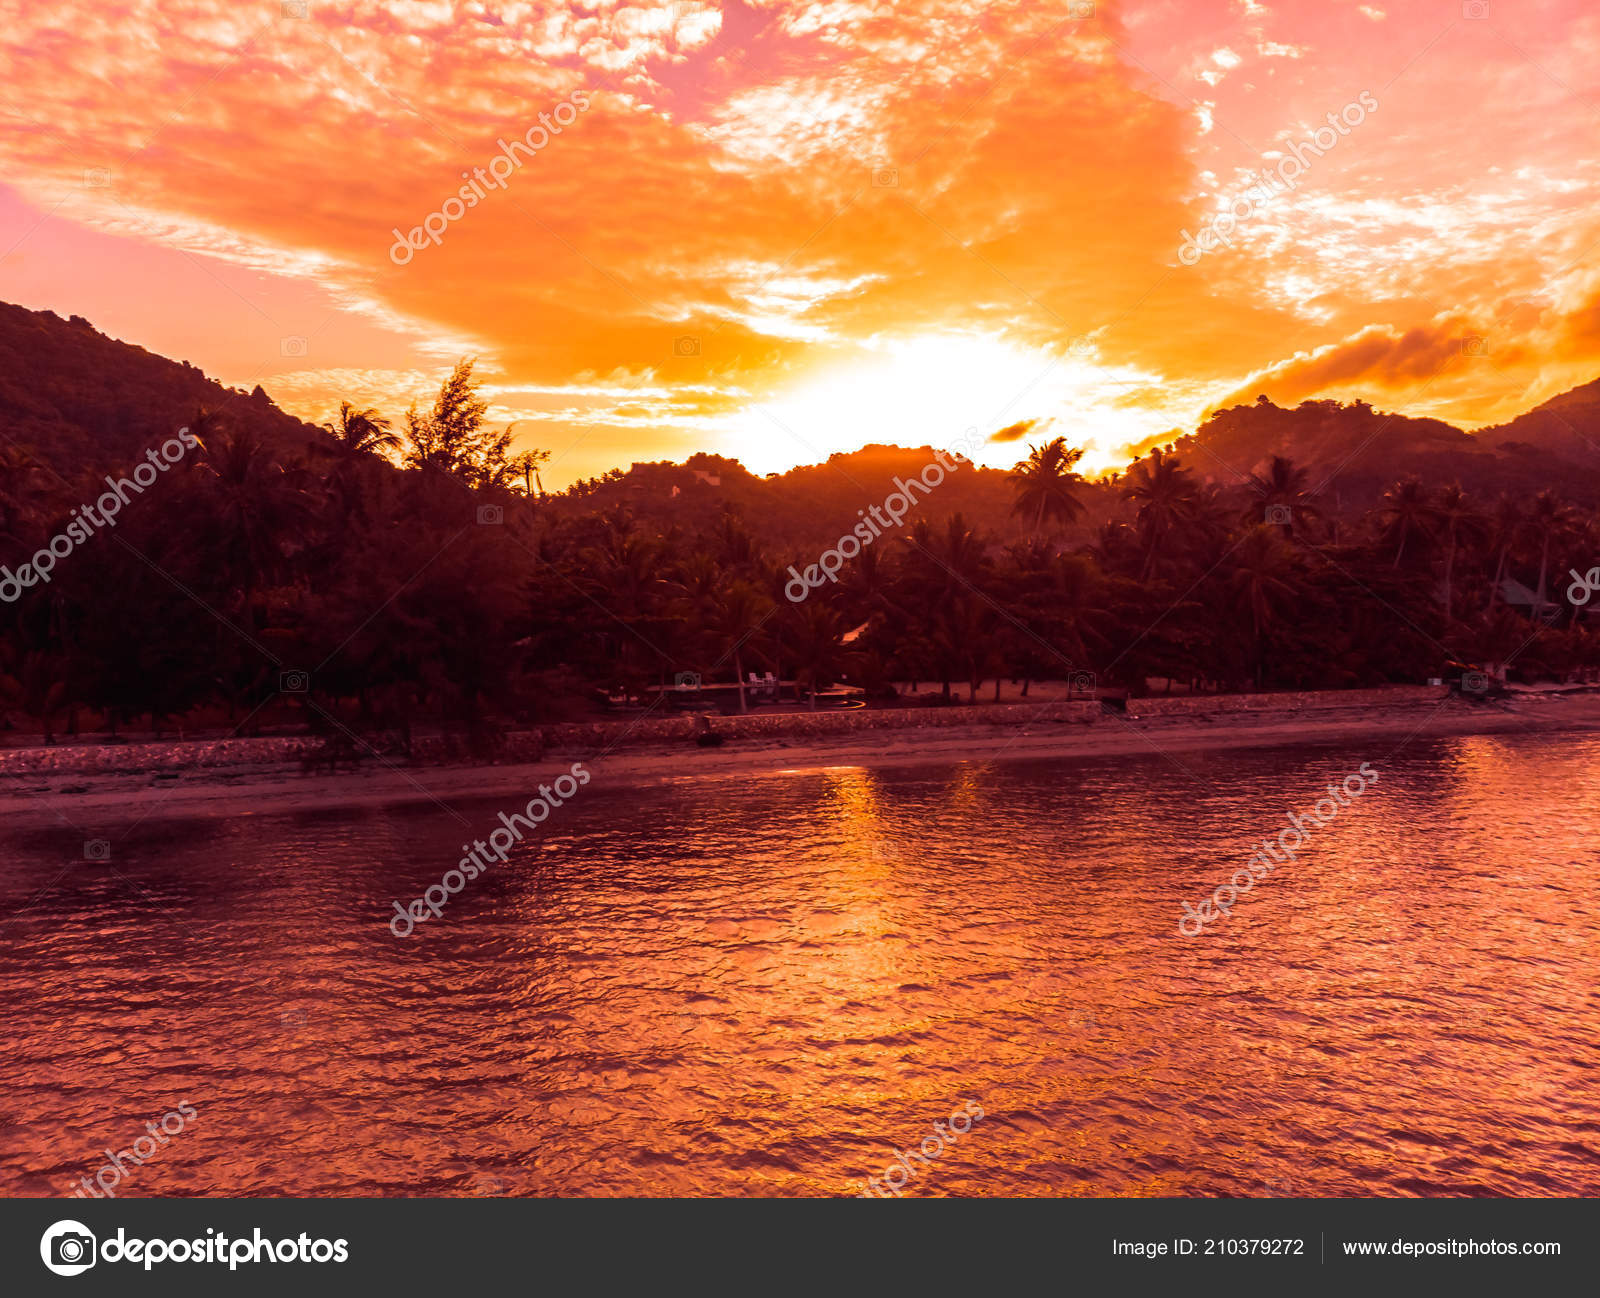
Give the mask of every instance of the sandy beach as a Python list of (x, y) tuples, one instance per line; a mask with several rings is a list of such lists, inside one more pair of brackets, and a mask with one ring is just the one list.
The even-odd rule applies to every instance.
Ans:
[(0, 811), (12, 824), (25, 820), (85, 827), (147, 819), (214, 818), (434, 802), (440, 804), (504, 795), (513, 802), (581, 760), (601, 787), (632, 787), (714, 779), (749, 779), (846, 766), (892, 767), (969, 762), (1156, 754), (1183, 769), (1183, 753), (1245, 747), (1372, 740), (1375, 760), (1418, 738), (1519, 732), (1600, 729), (1600, 693), (1525, 693), (1495, 703), (1413, 695), (1376, 705), (1367, 698), (1342, 707), (1337, 695), (1321, 696), (1320, 706), (1231, 710), (1221, 698), (1215, 711), (1140, 714), (1137, 700), (1127, 716), (1053, 717), (1047, 707), (1013, 724), (996, 724), (974, 711), (970, 724), (872, 729), (828, 735), (767, 733), (705, 750), (680, 741), (642, 743), (608, 752), (591, 744), (551, 749), (540, 762), (492, 765), (407, 766), (385, 759), (370, 761), (359, 771), (304, 773), (296, 762), (186, 769), (181, 766), (182, 745), (172, 744), (181, 764), (166, 771), (10, 774), (0, 779)]

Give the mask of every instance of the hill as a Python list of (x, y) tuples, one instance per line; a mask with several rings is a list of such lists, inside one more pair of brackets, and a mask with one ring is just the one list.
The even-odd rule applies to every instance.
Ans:
[(1505, 424), (1478, 430), (1477, 436), (1482, 441), (1515, 453), (1525, 453), (1526, 448), (1550, 454), (1582, 466), (1600, 468), (1600, 378), (1559, 395)]
[[(1261, 396), (1255, 403), (1215, 411), (1192, 433), (1175, 441), (1176, 452), (1204, 479), (1222, 486), (1237, 485), (1242, 474), (1259, 470), (1273, 455), (1282, 455), (1311, 470), (1314, 486), (1326, 481), (1333, 508), (1344, 515), (1369, 508), (1395, 480), (1414, 475), (1435, 486), (1456, 482), (1475, 494), (1492, 498), (1502, 492), (1534, 492), (1553, 487), (1575, 502), (1600, 505), (1600, 381), (1595, 382), (1561, 396), (1503, 426), (1470, 433), (1439, 420), (1379, 411), (1364, 401), (1311, 400), (1286, 409)], [(1586, 439), (1577, 428), (1593, 430)]]
[(253, 432), (270, 445), (297, 452), (322, 435), (318, 429), (280, 410), (258, 386), (252, 393), (224, 387), (187, 362), (176, 362), (100, 333), (87, 320), (0, 303), (0, 438), (28, 449), (64, 479), (108, 471), (140, 457), (146, 449), (191, 421), (197, 409), (224, 410), (230, 423)]
[[(912, 448), (874, 444), (855, 451), (836, 453), (822, 464), (802, 466), (760, 479), (734, 460), (701, 454), (680, 465), (667, 462), (640, 463), (552, 499), (556, 513), (570, 515), (625, 506), (635, 517), (665, 531), (675, 526), (693, 532), (725, 507), (739, 513), (766, 543), (780, 550), (830, 545), (860, 522), (862, 512), (889, 499), (898, 482), (918, 478), (936, 461), (933, 447)], [(1010, 542), (1024, 536), (1025, 524), (1011, 513), (1014, 495), (1004, 470), (953, 462), (958, 467), (940, 481), (938, 472), (928, 478), (938, 484), (924, 496), (918, 488), (916, 516), (938, 518), (959, 512), (980, 531)], [(1082, 493), (1091, 513), (1104, 512), (1091, 502), (1104, 495), (1104, 510), (1113, 508), (1110, 488), (1094, 483)]]
[[(1600, 507), (1600, 379), (1555, 397), (1506, 424), (1469, 433), (1440, 420), (1379, 411), (1363, 401), (1310, 400), (1288, 409), (1266, 399), (1215, 411), (1172, 445), (1201, 479), (1231, 488), (1279, 454), (1310, 470), (1314, 485), (1328, 481), (1329, 507), (1343, 516), (1367, 510), (1396, 479), (1413, 474), (1434, 485), (1455, 482), (1482, 496), (1556, 488), (1576, 503)], [(64, 478), (92, 477), (125, 464), (193, 418), (198, 407), (223, 411), (227, 420), (288, 455), (297, 455), (324, 434), (278, 408), (259, 386), (249, 393), (218, 384), (196, 367), (105, 336), (84, 319), (0, 303), (0, 439), (27, 448)], [(915, 477), (934, 461), (934, 449), (871, 445), (762, 479), (725, 457), (699, 454), (682, 463), (640, 462), (547, 499), (553, 513), (568, 516), (621, 507), (662, 529), (695, 530), (727, 507), (741, 514), (764, 542), (780, 550), (829, 544), (855, 526), (862, 510), (883, 503), (899, 480)], [(927, 497), (934, 518), (960, 511), (979, 530), (1009, 542), (1025, 535), (1004, 470), (967, 466), (947, 476)], [(1094, 520), (1120, 515), (1114, 478), (1084, 488), (1085, 522), (1068, 540), (1086, 538)]]

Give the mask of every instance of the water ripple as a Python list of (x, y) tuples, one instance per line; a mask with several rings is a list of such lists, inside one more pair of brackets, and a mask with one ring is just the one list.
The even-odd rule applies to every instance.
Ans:
[[(405, 942), (387, 932), (392, 901), (417, 897), (459, 858), (460, 825), (433, 807), (253, 816), (236, 821), (102, 824), (112, 861), (83, 861), (81, 833), (0, 830), (0, 1004), (9, 1123), (0, 1152), (0, 1189), (59, 1196), (182, 1101), (199, 1117), (129, 1176), (119, 1192), (146, 1195), (851, 1195), (971, 1099), (985, 1116), (916, 1175), (906, 1192), (931, 1195), (1592, 1195), (1600, 1192), (1599, 741), (1578, 735), (1414, 742), (1396, 757), (1346, 746), (1184, 755), (1190, 776), (1158, 757), (874, 770), (855, 767), (622, 791), (596, 783)], [(1209, 893), (1326, 787), (1370, 759), (1384, 777), (1199, 939), (1176, 935), (1180, 904)], [(487, 834), (512, 797), (460, 808)]]

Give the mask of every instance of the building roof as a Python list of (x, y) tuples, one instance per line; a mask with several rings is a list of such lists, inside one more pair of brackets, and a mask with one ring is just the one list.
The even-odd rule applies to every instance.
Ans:
[(1529, 607), (1544, 610), (1554, 609), (1558, 607), (1555, 602), (1548, 599), (1541, 600), (1535, 592), (1514, 578), (1506, 577), (1501, 582), (1500, 591), (1502, 599), (1509, 605)]

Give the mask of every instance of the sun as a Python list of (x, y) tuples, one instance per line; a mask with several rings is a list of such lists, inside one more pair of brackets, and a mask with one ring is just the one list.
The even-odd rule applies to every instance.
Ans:
[(1092, 474), (1123, 462), (1119, 449), (1172, 425), (1168, 414), (1118, 405), (1117, 399), (1132, 387), (1149, 383), (1150, 376), (1100, 364), (1091, 350), (1028, 346), (990, 335), (926, 334), (864, 343), (856, 360), (827, 368), (786, 391), (748, 405), (728, 418), (721, 430), (723, 451), (757, 474), (780, 472), (869, 444), (949, 446), (973, 428), (984, 437), (1026, 421), (1036, 421), (1029, 431), (1005, 442), (988, 444), (972, 458), (988, 467), (1010, 467), (1026, 454), (1026, 443), (1060, 435), (1087, 449), (1081, 469)]

